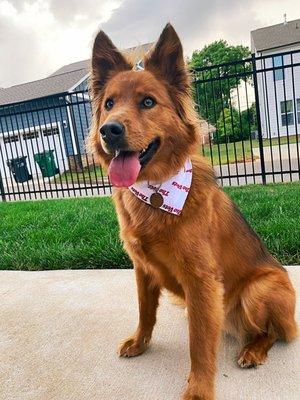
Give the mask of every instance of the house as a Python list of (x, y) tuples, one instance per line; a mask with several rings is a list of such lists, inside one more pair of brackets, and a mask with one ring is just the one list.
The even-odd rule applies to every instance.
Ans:
[[(90, 123), (91, 107), (87, 90), (90, 60), (84, 60), (64, 66), (45, 78), (35, 81), (0, 89), (0, 175), (4, 178), (11, 175), (6, 162), (12, 159), (25, 155), (30, 175), (34, 176), (40, 173), (34, 160), (34, 155), (50, 150), (54, 151), (55, 162), (60, 172), (68, 170), (80, 170), (86, 165), (87, 159), (84, 148), (84, 144)], [(153, 44), (149, 43), (138, 47), (124, 50), (125, 54), (134, 54), (135, 59), (148, 51)]]
[(300, 23), (300, 19), (287, 22), (286, 19), (283, 23), (258, 29), (251, 32), (251, 41), (252, 53), (258, 58), (256, 62), (258, 95), (262, 132), (263, 138), (294, 135), (300, 132)]

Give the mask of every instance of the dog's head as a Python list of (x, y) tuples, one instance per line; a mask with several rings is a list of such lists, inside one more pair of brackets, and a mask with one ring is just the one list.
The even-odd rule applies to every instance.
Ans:
[(104, 32), (100, 31), (94, 41), (92, 60), (92, 72), (90, 85), (93, 109), (93, 124), (89, 138), (89, 144), (92, 149), (109, 170), (110, 178), (114, 186), (127, 187), (140, 180), (148, 180), (160, 182), (176, 173), (183, 165), (187, 157), (194, 152), (198, 137), (198, 125), (195, 118), (191, 101), (189, 75), (184, 61), (182, 45), (173, 27), (169, 23), (163, 31), (155, 47), (144, 59), (144, 70), (138, 72), (116, 48)]

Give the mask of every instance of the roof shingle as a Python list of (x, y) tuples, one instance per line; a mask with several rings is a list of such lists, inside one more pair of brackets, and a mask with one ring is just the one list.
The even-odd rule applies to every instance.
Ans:
[(287, 22), (286, 24), (283, 23), (271, 26), (258, 29), (251, 32), (253, 49), (251, 50), (262, 51), (282, 47), (296, 43), (300, 43), (300, 19), (295, 20)]
[(58, 75), (51, 76), (47, 78), (23, 84), (13, 86), (0, 91), (0, 105), (3, 105), (26, 101), (44, 97), (66, 92), (74, 85), (85, 76), (87, 72), (84, 70), (78, 70), (76, 71), (70, 72)]
[[(90, 64), (90, 60), (83, 60), (63, 66), (46, 78), (6, 88), (1, 88), (0, 93), (0, 106), (15, 103), (26, 101), (62, 93), (67, 92), (88, 74)], [(143, 45), (124, 50), (125, 54), (133, 53), (137, 49), (145, 53), (149, 50), (153, 43), (148, 43)]]

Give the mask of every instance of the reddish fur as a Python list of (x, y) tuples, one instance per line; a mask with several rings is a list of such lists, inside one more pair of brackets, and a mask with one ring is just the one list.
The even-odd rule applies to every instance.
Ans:
[[(296, 337), (295, 308), (295, 293), (285, 270), (268, 252), (257, 236), (247, 224), (235, 206), (217, 185), (211, 168), (196, 152), (199, 135), (199, 126), (192, 109), (189, 80), (183, 57), (181, 44), (172, 26), (167, 24), (155, 48), (145, 62), (146, 70), (141, 72), (132, 71), (131, 67), (103, 32), (99, 33), (94, 44), (91, 88), (94, 118), (89, 143), (103, 165), (108, 166), (112, 156), (105, 153), (103, 144), (100, 139), (99, 128), (105, 122), (112, 119), (122, 122), (126, 128), (126, 138), (132, 150), (140, 150), (145, 147), (158, 135), (161, 139), (161, 147), (150, 162), (140, 173), (139, 180), (163, 181), (175, 174), (187, 157), (191, 157), (193, 165), (193, 181), (187, 201), (180, 217), (155, 209), (139, 200), (127, 189), (115, 189), (114, 198), (120, 226), (120, 236), (135, 268), (138, 289), (140, 320), (136, 332), (121, 344), (119, 351), (122, 356), (134, 356), (142, 353), (148, 345), (156, 319), (156, 311), (161, 289), (165, 288), (185, 300), (188, 309), (190, 340), (191, 372), (188, 387), (183, 396), (185, 400), (214, 400), (214, 382), (218, 341), (225, 316), (225, 327), (237, 336), (245, 346), (240, 355), (239, 364), (244, 367), (260, 364), (265, 360), (268, 350), (277, 338), (289, 341)], [(149, 110), (142, 110), (137, 106), (145, 95), (152, 95), (157, 101), (157, 105)], [(115, 106), (110, 112), (104, 110), (103, 102), (109, 95), (115, 99)]]

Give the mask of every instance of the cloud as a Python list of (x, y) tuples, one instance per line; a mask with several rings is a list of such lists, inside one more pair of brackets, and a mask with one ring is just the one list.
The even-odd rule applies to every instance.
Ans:
[(206, 44), (219, 39), (224, 39), (233, 44), (241, 44), (250, 45), (250, 31), (266, 25), (283, 22), (283, 16), (284, 12), (293, 19), (300, 17), (298, 0), (292, 0), (283, 5), (281, 0), (224, 0), (167, 0), (163, 1), (159, 0), (125, 0), (102, 27), (115, 41), (123, 47), (127, 44), (133, 45), (139, 42), (152, 41), (157, 38), (162, 28), (167, 22), (171, 22), (175, 27), (183, 42), (186, 54), (190, 54), (195, 49), (200, 49)]
[(129, 41), (131, 45), (138, 42), (152, 41), (157, 38), (163, 26), (169, 21), (174, 25), (182, 39), (185, 46), (185, 51), (189, 53), (196, 48), (200, 48), (207, 42), (226, 37), (230, 38), (238, 42), (249, 42), (249, 32), (253, 26), (254, 13), (250, 8), (252, 1), (248, 0), (241, 2), (238, 0), (230, 0), (225, 2), (220, 0), (192, 0), (184, 1), (178, 0), (168, 1), (152, 0), (150, 4), (148, 0), (126, 0), (121, 5), (113, 14), (109, 21), (102, 26), (104, 30), (111, 33), (112, 38), (122, 46)]
[(259, 27), (282, 22), (285, 11), (289, 19), (300, 18), (298, 0), (291, 0), (283, 5), (282, 0), (229, 0), (163, 0), (91, 0), (0, 0), (0, 52), (1, 56), (0, 73), (0, 88), (23, 82), (43, 78), (63, 65), (90, 57), (92, 40), (99, 27), (106, 31), (116, 44), (122, 48), (156, 40), (164, 25), (169, 21), (173, 23), (183, 42), (186, 56), (196, 49), (200, 49), (206, 44), (221, 38), (233, 44), (240, 43), (250, 45), (250, 31)]
[(97, 23), (101, 22), (105, 19), (110, 18), (112, 10), (116, 9), (121, 4), (121, 0), (100, 1), (96, 2), (95, 0), (73, 0), (69, 1), (55, 0), (49, 0), (49, 10), (55, 17), (59, 22), (66, 24), (71, 24), (77, 21), (77, 22), (85, 24), (86, 22), (91, 23), (91, 21), (97, 21)]
[[(96, 10), (91, 6), (96, 2), (88, 1), (59, 1), (33, 0), (24, 2), (20, 0), (0, 0), (0, 52), (1, 56), (0, 73), (0, 87), (7, 87), (11, 85), (43, 78), (62, 66), (71, 62), (89, 57), (92, 38), (99, 25), (109, 19), (114, 8), (119, 5), (119, 1), (103, 0)], [(62, 8), (59, 3), (66, 4), (66, 9)], [(89, 12), (84, 11), (87, 4)], [(72, 2), (74, 7), (70, 7)]]

